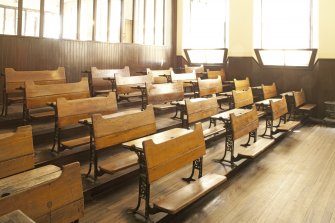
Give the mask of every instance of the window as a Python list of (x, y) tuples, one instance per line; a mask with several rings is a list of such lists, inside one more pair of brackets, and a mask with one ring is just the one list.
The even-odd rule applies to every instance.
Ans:
[(271, 0), (255, 0), (255, 17), (254, 44), (256, 53), (261, 64), (267, 66), (296, 66), (300, 67), (309, 66), (310, 62), (315, 56), (316, 51), (312, 49), (317, 47), (318, 37), (317, 39), (316, 0), (294, 0), (296, 1), (284, 0), (279, 1)]
[(135, 0), (135, 14), (134, 12), (135, 17), (134, 22), (135, 20), (135, 25), (134, 42), (139, 44), (156, 45), (164, 45), (164, 40), (165, 6), (165, 0), (145, 0), (147, 1), (139, 0)]
[(93, 26), (93, 0), (81, 0), (80, 19), (80, 40), (92, 40)]
[(135, 0), (135, 16), (134, 20), (135, 24), (134, 43), (143, 44), (144, 40), (144, 2), (146, 1), (140, 0)]
[(17, 34), (17, 29), (18, 11), (18, 2), (14, 0), (0, 0), (0, 34), (15, 35)]
[(22, 22), (22, 35), (25, 36), (35, 36), (35, 37), (39, 36), (40, 24), (40, 1), (36, 0), (23, 0)]
[(109, 33), (109, 42), (120, 42), (121, 24), (121, 0), (111, 0), (110, 10)]
[(185, 54), (189, 63), (193, 65), (201, 65), (208, 64), (213, 65), (215, 64), (220, 65), (224, 64), (227, 59), (228, 49), (224, 48), (208, 49), (196, 49), (192, 48), (194, 49), (184, 49)]
[(153, 0), (146, 0), (145, 3), (145, 36), (144, 43), (149, 45), (153, 45), (154, 43), (154, 26), (155, 20), (154, 22), (155, 14), (155, 1)]
[(156, 0), (155, 20), (155, 45), (164, 45), (164, 36), (165, 18), (165, 0)]
[(58, 40), (60, 33), (60, 1), (58, 0), (44, 0), (44, 37), (53, 38), (57, 38)]
[(64, 4), (63, 21), (63, 38), (66, 39), (77, 39), (77, 0), (64, 0)]
[(107, 36), (108, 18), (108, 0), (97, 0), (96, 13), (96, 36), (95, 40), (107, 42)]
[(227, 22), (228, 18), (228, 0), (185, 0), (184, 3), (184, 13), (183, 48), (220, 48), (228, 46)]

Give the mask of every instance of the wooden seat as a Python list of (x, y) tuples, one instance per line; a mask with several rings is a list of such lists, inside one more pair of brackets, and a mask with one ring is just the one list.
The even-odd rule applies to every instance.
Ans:
[[(268, 136), (273, 139), (273, 134), (274, 134), (278, 131), (291, 131), (295, 128), (300, 124), (300, 121), (288, 121), (287, 123), (286, 116), (288, 112), (286, 97), (284, 97), (280, 100), (270, 100), (270, 114), (267, 114), (266, 121), (266, 126), (265, 131), (262, 136)], [(278, 126), (274, 126), (274, 122), (275, 120), (279, 120)], [(268, 129), (270, 130), (270, 134), (268, 135), (266, 134)], [(276, 127), (276, 131), (272, 130)]]
[(234, 151), (234, 157), (239, 157), (237, 156), (249, 158), (254, 158), (275, 142), (272, 140), (261, 138), (260, 140), (259, 138), (256, 142), (249, 146), (248, 147), (247, 149), (242, 147), (237, 147)]
[(294, 116), (299, 110), (303, 115), (307, 114), (309, 116), (316, 107), (316, 105), (314, 104), (308, 104), (306, 101), (306, 99), (305, 94), (303, 89), (299, 90), (301, 91), (293, 91), (294, 101), (294, 107), (291, 112), (292, 112)]
[(74, 99), (86, 98), (90, 97), (88, 82), (87, 78), (81, 78), (83, 79), (79, 82), (74, 83), (54, 84), (38, 85), (31, 81), (25, 82), (25, 96), (24, 111), (23, 118), (26, 123), (32, 116), (37, 117), (50, 116), (51, 114), (50, 112), (46, 112), (42, 111), (38, 116), (35, 111), (38, 109), (47, 107), (47, 103), (54, 102), (59, 98), (63, 97), (64, 98), (73, 100)]
[(0, 223), (35, 223), (35, 221), (34, 221), (27, 216), (21, 211), (20, 210), (16, 210), (14, 211), (9, 213), (2, 216), (0, 216)]
[(182, 188), (163, 198), (157, 201), (153, 202), (154, 207), (163, 211), (170, 214), (175, 214), (187, 206), (193, 203), (197, 200), (202, 197), (221, 184), (226, 180), (226, 177), (216, 174), (209, 174), (202, 177), (197, 181)]
[(277, 92), (276, 84), (274, 83), (271, 85), (263, 85), (262, 83), (262, 89), (263, 97), (264, 101), (266, 99), (277, 97), (278, 93)]
[(235, 79), (233, 80), (234, 82), (234, 86), (236, 91), (244, 91), (248, 90), (250, 86), (250, 82), (248, 77), (247, 76), (245, 80), (239, 80)]
[(66, 223), (76, 221), (84, 215), (84, 204), (83, 191), (80, 172), (80, 167), (79, 163), (72, 163), (63, 167), (63, 170), (53, 165), (49, 165), (4, 178), (0, 180), (0, 216), (19, 209), (27, 215), (33, 220), (37, 222), (49, 222)]
[[(187, 99), (185, 100), (186, 108), (186, 113), (187, 119), (185, 124), (183, 124), (187, 127), (188, 127), (192, 124), (199, 121), (203, 121), (208, 119), (212, 116), (217, 114), (218, 110), (217, 101), (215, 97), (211, 97), (213, 98), (208, 98), (201, 100), (193, 100)], [(219, 126), (211, 126), (203, 132), (205, 138), (221, 133), (223, 133), (225, 129), (224, 130), (223, 126), (217, 125)]]
[(66, 83), (65, 68), (63, 67), (59, 67), (55, 70), (51, 70), (29, 71), (17, 71), (12, 68), (5, 68), (5, 83), (3, 91), (3, 106), (1, 115), (7, 115), (8, 107), (10, 104), (20, 102), (24, 100), (23, 91), (18, 89), (25, 87), (25, 81), (32, 81), (39, 85), (48, 84)]
[(32, 126), (22, 126), (17, 128), (16, 132), (4, 133), (0, 134), (0, 178), (2, 178), (28, 170), (35, 168), (34, 167), (34, 152), (32, 134)]
[(96, 113), (105, 114), (109, 114), (117, 112), (117, 104), (115, 92), (110, 92), (107, 97), (100, 97), (88, 98), (72, 100), (67, 100), (64, 98), (58, 98), (56, 102), (57, 120), (55, 132), (55, 140), (54, 147), (57, 143), (57, 152), (61, 151), (65, 149), (69, 149), (83, 145), (90, 143), (90, 136), (86, 135), (82, 137), (68, 140), (63, 140), (62, 131), (63, 129), (79, 125), (78, 124), (79, 120), (91, 117), (91, 115)]
[(147, 74), (153, 76), (153, 84), (159, 84), (166, 83), (171, 81), (171, 70), (173, 70), (174, 69), (170, 68), (166, 70), (153, 70), (149, 68), (147, 68)]
[(124, 99), (129, 101), (130, 98), (137, 97), (141, 97), (142, 95), (140, 90), (135, 86), (139, 85), (143, 85), (153, 83), (153, 79), (152, 75), (148, 75), (132, 76), (127, 77), (116, 74), (115, 76), (116, 88), (117, 97), (118, 101), (123, 100), (125, 100)]
[[(131, 140), (145, 136), (156, 132), (156, 125), (154, 113), (152, 105), (148, 105), (146, 110), (133, 112), (127, 114), (117, 113), (108, 117), (105, 117), (100, 114), (96, 114), (92, 115), (92, 119), (94, 138), (93, 144), (91, 146), (91, 150), (95, 150), (94, 155), (100, 150)], [(96, 161), (96, 166), (94, 166), (94, 179), (95, 179), (105, 173), (113, 174), (118, 171), (138, 164), (137, 159), (134, 158), (134, 153), (132, 152), (126, 151), (122, 157), (118, 159), (115, 159), (107, 165), (101, 165)], [(89, 160), (97, 159), (93, 157)]]
[[(225, 181), (226, 181), (226, 177), (221, 175), (213, 174), (202, 176), (202, 156), (205, 155), (205, 145), (202, 128), (200, 123), (195, 125), (194, 131), (172, 138), (162, 142), (156, 143), (151, 139), (146, 140), (143, 142), (143, 146), (145, 159), (143, 164), (146, 172), (145, 188), (150, 188), (151, 184), (169, 174), (189, 164), (193, 163), (193, 167), (191, 176), (185, 180), (190, 181), (190, 184), (157, 201), (154, 201), (154, 210), (148, 210), (150, 199), (150, 193), (145, 194), (147, 196), (145, 208), (145, 217), (149, 219), (149, 214), (162, 211), (170, 214), (174, 214), (189, 205), (214, 189)], [(199, 171), (198, 177), (200, 179), (191, 183), (196, 167)]]
[(115, 91), (115, 85), (114, 81), (104, 80), (107, 78), (115, 79), (115, 74), (119, 75), (120, 76), (130, 76), (130, 71), (128, 66), (123, 67), (125, 68), (117, 69), (99, 69), (95, 67), (91, 67), (90, 83), (91, 91), (93, 96), (104, 94), (108, 94), (110, 92)]
[(153, 84), (147, 84), (146, 87), (146, 104), (152, 104), (156, 110), (163, 110), (171, 108), (175, 108), (176, 106), (171, 104), (171, 102), (175, 101), (179, 101), (184, 99), (184, 93), (183, 84), (179, 82), (177, 83)]

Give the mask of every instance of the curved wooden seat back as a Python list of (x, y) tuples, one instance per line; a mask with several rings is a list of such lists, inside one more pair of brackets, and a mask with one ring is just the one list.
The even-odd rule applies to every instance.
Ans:
[(32, 134), (32, 128), (29, 124), (28, 126), (22, 126), (17, 128), (16, 132), (10, 133), (6, 133), (0, 134), (0, 178), (6, 177), (15, 174), (34, 168), (34, 152)]
[(207, 98), (203, 100), (199, 101), (196, 101), (192, 102), (192, 100), (188, 99), (185, 100), (187, 117), (188, 124), (203, 120), (204, 119), (211, 117), (212, 115), (216, 115), (218, 112), (218, 108), (216, 96), (211, 98)]
[(195, 71), (192, 71), (188, 73), (181, 73), (177, 74), (172, 71), (171, 72), (171, 78), (172, 82), (176, 82), (180, 81), (180, 82), (192, 80), (197, 80)]
[(252, 90), (249, 86), (248, 90), (244, 91), (237, 91), (233, 90), (232, 92), (233, 96), (233, 100), (235, 108), (239, 108), (244, 107), (250, 105), (252, 105), (254, 102)]
[(72, 83), (56, 84), (38, 85), (31, 81), (26, 81), (25, 83), (26, 105), (28, 109), (46, 107), (46, 103), (51, 102), (55, 102), (58, 98), (62, 97), (73, 100), (74, 99), (86, 98), (90, 97), (88, 82), (88, 78), (82, 78), (81, 82)]
[(293, 91), (294, 100), (295, 102), (295, 106), (298, 107), (306, 103), (306, 101), (305, 94), (303, 89), (299, 90), (301, 91)]
[(123, 67), (125, 68), (119, 69), (99, 69), (95, 67), (91, 67), (92, 84), (93, 90), (112, 89), (112, 87), (111, 82), (102, 79), (105, 78), (109, 78), (107, 77), (114, 78), (115, 78), (115, 74), (119, 75), (120, 76), (129, 77), (130, 75), (130, 71), (128, 66)]
[[(0, 198), (0, 215), (2, 215), (18, 209), (23, 212), (36, 222), (52, 222), (63, 223), (74, 222), (84, 215), (84, 205), (83, 190), (80, 171), (80, 166), (78, 162), (64, 166), (62, 170), (55, 166), (51, 165), (39, 168), (3, 179), (5, 181), (0, 181), (0, 194), (5, 193), (9, 193), (9, 195)], [(10, 183), (10, 187), (5, 187)]]
[(281, 100), (277, 101), (273, 102), (275, 101), (270, 100), (270, 104), (272, 115), (272, 120), (274, 120), (278, 119), (282, 116), (288, 113), (288, 111), (286, 99), (284, 96)]
[(94, 134), (95, 145), (97, 150), (101, 149), (128, 141), (148, 135), (156, 132), (156, 125), (153, 107), (152, 105), (148, 105), (145, 111), (139, 111), (135, 113), (131, 114), (122, 115), (122, 111), (119, 116), (109, 118), (105, 118), (100, 114), (96, 114), (92, 115), (92, 122), (93, 126)]
[(194, 71), (196, 73), (201, 73), (205, 72), (205, 70), (203, 65), (199, 66), (192, 66), (184, 65), (185, 73), (192, 73)]
[(198, 79), (199, 96), (202, 97), (211, 95), (219, 93), (223, 91), (221, 76), (219, 76), (215, 79), (205, 79), (203, 80), (199, 78)]
[(263, 95), (264, 99), (267, 99), (272, 98), (277, 96), (277, 91), (276, 84), (274, 83), (271, 85), (263, 85), (262, 83), (262, 87)]
[(155, 84), (148, 84), (146, 87), (147, 103), (149, 104), (153, 104), (153, 105), (166, 103), (174, 101), (179, 101), (184, 99), (184, 92), (183, 85), (180, 81), (175, 83)]
[(72, 100), (68, 100), (64, 98), (57, 98), (57, 105), (58, 127), (61, 128), (68, 126), (74, 125), (78, 124), (78, 121), (82, 119), (89, 118), (93, 114), (99, 113), (104, 115), (113, 113), (117, 111), (117, 105), (116, 96), (114, 92), (110, 92), (107, 97), (97, 97), (80, 99)]
[(167, 77), (171, 75), (171, 71), (174, 69), (170, 68), (166, 70), (152, 70), (149, 68), (147, 68), (147, 73), (148, 75), (152, 75), (153, 77), (153, 83), (156, 84), (167, 83), (168, 81)]
[(240, 80), (234, 79), (234, 86), (236, 91), (243, 91), (248, 90), (248, 89), (250, 86), (250, 82), (248, 77), (247, 76), (245, 80)]
[(133, 88), (138, 84), (148, 84), (153, 82), (153, 78), (152, 75), (148, 75), (132, 76), (127, 77), (116, 74), (115, 76), (116, 86), (116, 90), (117, 94), (126, 94), (139, 91), (139, 89)]
[(234, 140), (235, 140), (244, 136), (248, 134), (252, 131), (257, 129), (259, 125), (259, 120), (257, 115), (257, 111), (255, 106), (253, 106), (252, 110), (248, 112), (236, 116), (234, 113), (230, 114), (230, 119), (232, 127), (233, 136)]
[(59, 68), (55, 70), (51, 70), (29, 71), (17, 71), (12, 68), (5, 68), (6, 93), (14, 93), (21, 92), (17, 90), (17, 88), (24, 87), (25, 83), (25, 81), (32, 81), (36, 83), (37, 84), (47, 84), (66, 83), (65, 68), (63, 67), (58, 67)]
[(208, 79), (217, 79), (219, 75), (221, 77), (221, 81), (224, 82), (226, 79), (225, 71), (222, 69), (218, 71), (212, 71), (208, 69), (207, 70), (207, 75)]
[(146, 160), (149, 184), (172, 172), (178, 169), (191, 163), (195, 160), (205, 155), (206, 151), (205, 143), (203, 133), (202, 126), (199, 122), (195, 127), (194, 131), (179, 137), (173, 138), (170, 140), (157, 144), (151, 139), (143, 142), (143, 146)]

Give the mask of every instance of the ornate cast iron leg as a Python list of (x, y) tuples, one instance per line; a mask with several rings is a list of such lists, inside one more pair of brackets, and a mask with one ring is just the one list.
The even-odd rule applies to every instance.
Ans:
[(93, 141), (93, 127), (91, 126), (89, 126), (90, 136), (90, 152), (89, 165), (89, 169), (86, 175), (86, 178), (89, 177), (89, 176), (91, 172), (94, 161), (94, 157), (95, 145)]
[(193, 161), (192, 171), (190, 176), (187, 178), (181, 178), (185, 181), (189, 183), (192, 181), (195, 181), (195, 179), (193, 179), (194, 174), (195, 170), (198, 170), (198, 178), (201, 178), (202, 176), (202, 167), (203, 159), (201, 156), (200, 158)]
[(57, 113), (55, 113), (54, 122), (54, 136), (53, 145), (51, 149), (51, 152), (54, 152), (55, 150), (56, 143), (58, 143), (59, 139), (59, 133), (60, 129), (58, 127), (58, 120)]

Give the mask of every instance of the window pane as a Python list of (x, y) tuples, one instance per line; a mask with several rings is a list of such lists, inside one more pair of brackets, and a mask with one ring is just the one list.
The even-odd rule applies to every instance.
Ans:
[(0, 34), (15, 35), (17, 34), (17, 27), (18, 13), (17, 8), (18, 10), (18, 2), (15, 0), (0, 0), (0, 23), (1, 21), (0, 28)]
[(189, 4), (184, 6), (184, 15), (188, 17), (184, 19), (186, 22), (184, 29), (184, 35), (183, 48), (219, 48), (227, 46), (227, 34), (226, 32), (228, 8), (227, 4), (228, 4), (227, 0), (217, 0), (199, 1), (189, 0)]
[(298, 66), (305, 67), (309, 66), (312, 54), (312, 50), (259, 50), (259, 53), (264, 66)]
[(92, 40), (93, 24), (93, 0), (81, 0), (80, 28), (80, 40)]
[(97, 0), (97, 6), (96, 26), (96, 40), (98, 41), (102, 41), (107, 42), (107, 29), (108, 23), (107, 25), (108, 17), (108, 0)]
[(221, 64), (223, 63), (225, 59), (225, 55), (227, 55), (226, 49), (207, 49), (185, 49), (185, 53), (188, 55), (189, 61), (192, 64)]
[(155, 7), (154, 0), (146, 0), (145, 11), (145, 42), (143, 43), (153, 45), (154, 43), (154, 12)]
[(36, 0), (23, 0), (22, 30), (22, 35), (27, 36), (39, 36), (40, 18), (40, 1)]
[(284, 58), (284, 51), (278, 50), (277, 51), (271, 50), (263, 50), (259, 52), (262, 59), (263, 64), (266, 65), (280, 66), (284, 66), (285, 63)]
[(310, 37), (311, 35), (310, 24), (311, 8), (310, 1), (302, 0), (297, 0), (293, 1), (289, 0), (283, 0), (279, 1), (275, 0), (262, 0), (262, 48), (281, 49), (311, 48), (311, 41)]
[(302, 51), (288, 50), (286, 51), (285, 52), (285, 65), (288, 66), (309, 66), (309, 63), (312, 55), (312, 51)]
[(77, 39), (77, 0), (64, 0), (64, 6), (63, 25), (63, 38), (66, 39)]
[(165, 15), (164, 11), (165, 7), (164, 8), (165, 0), (156, 0), (156, 8), (155, 27), (155, 45), (164, 45), (164, 29)]
[(112, 42), (120, 42), (121, 22), (121, 0), (111, 0), (110, 11), (110, 16), (109, 41)]
[(58, 0), (44, 0), (44, 37), (55, 38), (59, 39), (60, 31), (60, 1)]
[(142, 0), (136, 0), (135, 3), (135, 28), (134, 43), (143, 44), (144, 42), (144, 1)]

